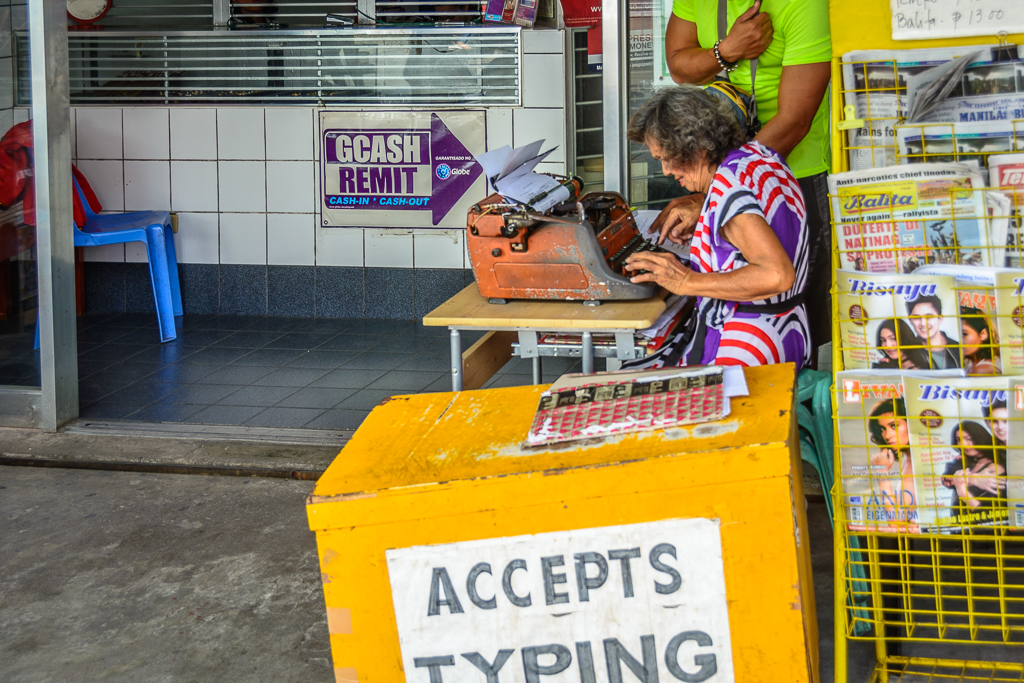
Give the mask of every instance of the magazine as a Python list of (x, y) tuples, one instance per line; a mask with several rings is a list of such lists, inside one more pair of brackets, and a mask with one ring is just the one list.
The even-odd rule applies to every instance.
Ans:
[(962, 366), (967, 374), (972, 376), (981, 375), (985, 376), (1002, 374), (1002, 364), (998, 320), (998, 312), (996, 290), (996, 275), (1004, 269), (949, 265), (932, 265), (923, 267), (916, 272), (922, 275), (945, 275), (954, 277), (960, 313), (961, 331), (961, 354)]
[(1004, 374), (1024, 374), (1024, 270), (1005, 269), (996, 273), (995, 280), (998, 317), (998, 330), (1003, 370)]
[(962, 164), (920, 164), (832, 174), (828, 180), (842, 267), (867, 272), (910, 273), (926, 263), (955, 263), (988, 266), (990, 262), (988, 211), (982, 178), (972, 169)]
[(1009, 382), (1008, 399), (1005, 407), (997, 406), (990, 409), (994, 434), (998, 436), (1000, 431), (1004, 431), (1007, 445), (1007, 468), (1008, 479), (1007, 496), (1010, 509), (1009, 526), (1024, 529), (1024, 378), (1012, 377)]
[(922, 532), (950, 533), (966, 528), (1006, 525), (1007, 520), (1006, 433), (1000, 439), (992, 412), (997, 406), (1006, 406), (1010, 379), (1003, 377), (973, 378), (928, 378), (907, 376), (904, 383), (911, 449), (918, 507), (918, 519)]
[[(896, 163), (894, 130), (897, 123), (909, 113), (910, 99), (907, 92), (908, 80), (932, 70), (958, 58), (975, 54), (964, 73), (971, 73), (989, 66), (1002, 56), (998, 45), (898, 50), (871, 50), (850, 52), (843, 56), (843, 72), (844, 106), (855, 106), (856, 118), (865, 120), (865, 127), (848, 131), (848, 144), (850, 148), (850, 169), (858, 170), (888, 166)], [(953, 89), (943, 104), (963, 100), (975, 103), (988, 94), (983, 86), (976, 89), (968, 89), (966, 96), (963, 87)], [(936, 114), (928, 113), (930, 120), (946, 120), (933, 118)], [(1016, 46), (1008, 46), (1015, 57)], [(928, 79), (923, 79), (921, 85), (927, 87)]]
[(845, 369), (889, 369), (922, 370), (961, 368), (959, 348), (961, 329), (954, 279), (950, 276), (880, 274), (836, 270), (837, 303)]
[(1005, 266), (1013, 268), (1024, 267), (1024, 195), (1024, 154), (1001, 154), (990, 156), (988, 161), (989, 167), (989, 186), (1003, 189), (1013, 207), (1006, 243)]
[(836, 373), (839, 457), (842, 477), (842, 488), (848, 530), (918, 533), (919, 526), (902, 376), (899, 370), (877, 371), (842, 371)]

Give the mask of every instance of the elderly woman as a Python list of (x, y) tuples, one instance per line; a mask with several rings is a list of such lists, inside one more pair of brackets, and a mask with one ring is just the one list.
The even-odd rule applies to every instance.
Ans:
[(697, 296), (696, 327), (684, 348), (685, 333), (635, 367), (661, 367), (667, 365), (728, 364), (748, 366), (792, 362), (799, 368), (809, 360), (809, 332), (804, 300), (808, 263), (808, 240), (805, 205), (798, 182), (778, 154), (756, 142), (749, 142), (729, 108), (693, 85), (665, 88), (641, 106), (629, 123), (628, 138), (647, 146), (664, 171), (697, 196), (689, 203), (674, 203), (659, 216), (662, 235), (679, 242), (692, 232), (688, 265), (669, 253), (642, 252), (627, 259), (627, 269), (646, 272), (633, 275), (632, 282), (655, 282), (675, 294)]

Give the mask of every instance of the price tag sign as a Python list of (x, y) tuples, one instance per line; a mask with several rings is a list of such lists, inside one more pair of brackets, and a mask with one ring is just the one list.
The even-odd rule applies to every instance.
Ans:
[(1019, 0), (890, 0), (892, 23), (892, 36), (894, 40), (911, 40), (981, 36), (994, 36), (1001, 32), (1013, 33), (1024, 32), (1024, 3)]

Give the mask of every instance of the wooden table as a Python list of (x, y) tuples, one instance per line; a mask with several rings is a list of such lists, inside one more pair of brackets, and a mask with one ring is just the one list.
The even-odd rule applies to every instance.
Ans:
[[(538, 335), (542, 332), (580, 333), (582, 337), (582, 364), (584, 373), (593, 373), (593, 334), (614, 334), (616, 341), (616, 358), (620, 360), (633, 359), (638, 352), (634, 340), (635, 331), (652, 326), (666, 309), (664, 301), (667, 293), (663, 290), (653, 298), (633, 301), (608, 301), (599, 306), (584, 305), (580, 302), (527, 300), (512, 301), (504, 305), (492, 304), (479, 293), (475, 284), (471, 284), (422, 319), (425, 326), (447, 326), (451, 331), (451, 359), (453, 391), (478, 388), (511, 358), (511, 343), (518, 334), (521, 357), (533, 358), (534, 384), (541, 384), (540, 356), (537, 350)], [(462, 330), (488, 330), (488, 334), (463, 354), (461, 336)]]

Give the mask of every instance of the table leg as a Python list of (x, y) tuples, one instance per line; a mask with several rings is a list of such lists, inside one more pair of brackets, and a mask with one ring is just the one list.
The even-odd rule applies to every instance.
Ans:
[(451, 329), (450, 337), (451, 349), (451, 363), (452, 383), (453, 391), (461, 391), (463, 387), (462, 349), (461, 340), (461, 332), (457, 329)]
[(537, 385), (542, 383), (542, 362), (541, 357), (538, 355), (532, 359), (533, 373), (533, 384)]
[(594, 356), (592, 331), (582, 331), (582, 372), (585, 374), (593, 374)]

